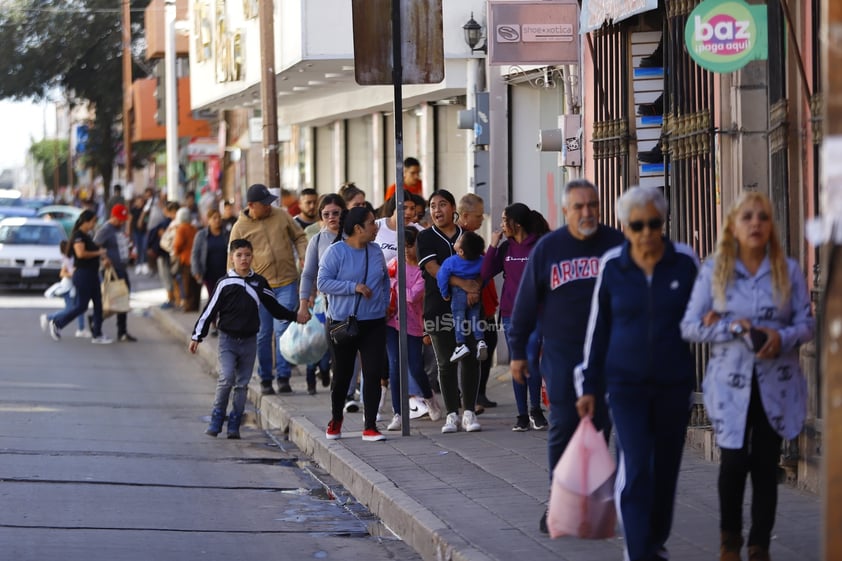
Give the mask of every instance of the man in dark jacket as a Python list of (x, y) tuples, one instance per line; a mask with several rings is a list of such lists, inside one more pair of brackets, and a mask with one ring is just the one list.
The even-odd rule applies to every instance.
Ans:
[[(581, 363), (592, 294), (599, 269), (599, 261), (602, 254), (623, 242), (623, 234), (617, 230), (599, 223), (600, 207), (599, 194), (595, 186), (587, 180), (579, 179), (566, 184), (563, 195), (562, 206), (567, 225), (542, 237), (535, 246), (523, 275), (512, 313), (509, 337), (512, 377), (523, 384), (527, 375), (542, 375), (550, 403), (549, 414), (548, 455), (550, 475), (580, 422), (576, 407), (577, 396), (574, 385), (574, 368)], [(529, 337), (536, 325), (536, 318), (543, 320), (543, 325), (553, 325), (553, 329), (544, 330), (544, 343), (539, 372), (527, 372), (526, 348)], [(594, 424), (608, 436), (610, 424), (603, 398), (597, 405)], [(539, 526), (542, 532), (547, 533), (545, 511)]]

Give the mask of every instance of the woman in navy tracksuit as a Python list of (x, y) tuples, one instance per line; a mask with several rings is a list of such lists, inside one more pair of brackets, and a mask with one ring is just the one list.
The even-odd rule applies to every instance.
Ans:
[(694, 386), (694, 367), (689, 346), (681, 337), (680, 324), (690, 296), (698, 267), (698, 259), (688, 246), (671, 242), (662, 235), (668, 204), (658, 188), (634, 187), (618, 199), (618, 215), (624, 226), (626, 242), (603, 255), (593, 297), (583, 364), (577, 369), (576, 384), (580, 398), (577, 404), (580, 416), (593, 414), (596, 388), (604, 386), (617, 437), (619, 459), (615, 493), (629, 561), (668, 559), (664, 546), (670, 533), (675, 493)]

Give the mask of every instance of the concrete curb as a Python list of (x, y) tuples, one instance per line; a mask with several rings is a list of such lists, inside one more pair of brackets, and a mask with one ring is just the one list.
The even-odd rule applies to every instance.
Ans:
[[(405, 493), (390, 480), (338, 441), (329, 441), (324, 438), (324, 431), (295, 410), (286, 408), (279, 399), (261, 396), (259, 382), (252, 380), (249, 386), (249, 399), (257, 409), (259, 426), (268, 429), (280, 430), (288, 434), (288, 438), (305, 454), (311, 457), (356, 498), (427, 561), (492, 561), (491, 557), (479, 550), (451, 528), (431, 511)], [(184, 339), (185, 348), (190, 335), (169, 313), (151, 307), (151, 317), (161, 324), (164, 329), (178, 339)], [(201, 344), (196, 355), (208, 365), (215, 365), (217, 361), (215, 346)], [(214, 378), (216, 373), (209, 371)]]

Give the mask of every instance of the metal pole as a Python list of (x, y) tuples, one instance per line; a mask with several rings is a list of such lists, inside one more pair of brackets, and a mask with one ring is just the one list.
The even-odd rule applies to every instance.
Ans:
[(133, 182), (132, 148), (132, 140), (130, 114), (131, 98), (132, 76), (131, 31), (130, 0), (122, 0), (122, 55), (123, 63), (122, 67), (123, 73), (123, 140), (126, 176), (126, 184)]
[(397, 254), (399, 334), (399, 371), (401, 403), (402, 435), (409, 436), (408, 372), (408, 363), (406, 281), (405, 260), (405, 237), (403, 161), (402, 77), (401, 0), (392, 0), (392, 54), (393, 72), (395, 135), (396, 187), (395, 192), (398, 248)]
[[(822, 382), (823, 410), (824, 475), (823, 510), (823, 559), (842, 559), (842, 498), (842, 410), (842, 298), (842, 247), (832, 237), (822, 250), (822, 255), (827, 257), (824, 267), (827, 272), (822, 301), (820, 305), (818, 338), (819, 372)], [(838, 142), (842, 133), (842, 73), (829, 71), (842, 65), (842, 53), (837, 47), (838, 37), (842, 36), (842, 4), (836, 0), (823, 0), (821, 21), (825, 22), (820, 36), (831, 39), (822, 41), (822, 84), (826, 89), (826, 115), (823, 120), (825, 142)], [(842, 225), (842, 216), (830, 216), (825, 219), (835, 219), (837, 232)], [(840, 190), (839, 186), (824, 184), (821, 188)], [(822, 213), (832, 212), (831, 208), (823, 208)], [(830, 162), (822, 162), (822, 166), (830, 166)]]
[(269, 188), (281, 188), (280, 176), (277, 115), (277, 105), (274, 41), (274, 15), (273, 0), (259, 0), (258, 12), (260, 31), (260, 49), (262, 69), (261, 80), (261, 87), (263, 127), (264, 161), (265, 182)]
[(178, 174), (178, 111), (175, 38), (176, 4), (174, 0), (165, 0), (165, 94), (166, 116), (166, 148), (167, 180), (167, 195), (169, 201), (179, 201), (181, 197)]

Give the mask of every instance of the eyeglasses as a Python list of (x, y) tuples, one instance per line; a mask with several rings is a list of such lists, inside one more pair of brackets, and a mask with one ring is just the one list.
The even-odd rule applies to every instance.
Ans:
[(335, 217), (339, 217), (341, 213), (341, 211), (330, 211), (326, 212), (322, 212), (322, 214), (321, 215), (323, 219), (327, 219)]
[(660, 230), (664, 224), (664, 220), (659, 217), (657, 218), (653, 218), (646, 221), (640, 220), (632, 221), (628, 223), (629, 228), (634, 232), (640, 232), (646, 227), (653, 231)]

